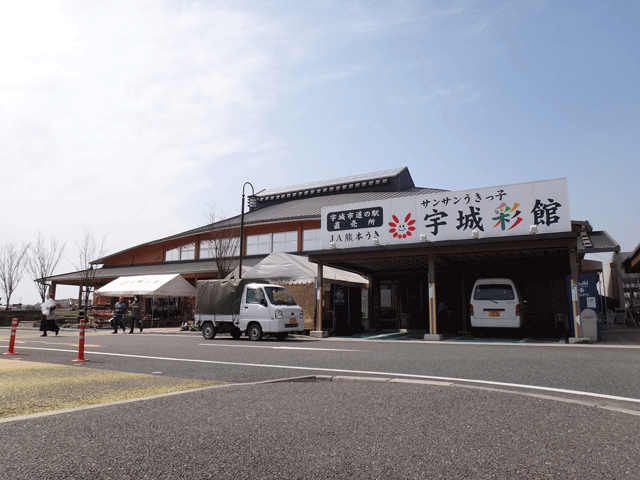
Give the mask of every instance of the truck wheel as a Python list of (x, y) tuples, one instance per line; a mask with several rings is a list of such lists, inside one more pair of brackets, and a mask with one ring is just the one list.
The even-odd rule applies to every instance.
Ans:
[(242, 332), (240, 329), (236, 328), (230, 332), (230, 333), (233, 339), (237, 340), (238, 339), (242, 336)]
[(281, 333), (277, 333), (275, 336), (277, 340), (281, 341), (285, 340), (288, 336), (288, 332), (279, 332)]
[(249, 327), (247, 331), (247, 336), (248, 336), (250, 340), (257, 341), (261, 339), (263, 333), (261, 327), (258, 323), (254, 323), (249, 326)]
[(215, 328), (213, 324), (209, 322), (206, 322), (202, 327), (202, 332), (203, 336), (206, 340), (210, 340), (215, 338), (216, 334), (216, 332)]

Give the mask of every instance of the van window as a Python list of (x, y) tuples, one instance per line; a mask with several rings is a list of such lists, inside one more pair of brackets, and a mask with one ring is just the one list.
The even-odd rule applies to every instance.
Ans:
[(489, 285), (477, 285), (474, 295), (474, 300), (488, 300), (492, 301), (503, 300), (515, 300), (515, 294), (510, 284), (491, 284)]

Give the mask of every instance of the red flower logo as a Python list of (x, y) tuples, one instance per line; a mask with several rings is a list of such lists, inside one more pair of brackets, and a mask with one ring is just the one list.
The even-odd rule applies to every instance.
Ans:
[(391, 227), (388, 232), (392, 234), (394, 238), (404, 239), (412, 235), (412, 232), (416, 230), (415, 226), (413, 226), (417, 220), (411, 219), (411, 213), (408, 213), (402, 222), (399, 219), (396, 215), (392, 215), (393, 221), (387, 224)]

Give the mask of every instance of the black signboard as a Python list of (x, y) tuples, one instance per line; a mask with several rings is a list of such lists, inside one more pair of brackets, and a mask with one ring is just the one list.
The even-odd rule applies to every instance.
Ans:
[(383, 207), (369, 207), (367, 208), (361, 208), (350, 210), (331, 212), (327, 214), (327, 230), (332, 231), (353, 230), (382, 227), (383, 223)]

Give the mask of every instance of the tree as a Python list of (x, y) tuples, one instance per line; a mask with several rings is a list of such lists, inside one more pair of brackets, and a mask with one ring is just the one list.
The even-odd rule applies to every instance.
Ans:
[(26, 267), (35, 283), (42, 302), (45, 301), (48, 286), (45, 279), (52, 276), (62, 256), (66, 244), (60, 244), (55, 238), (51, 238), (48, 247), (39, 230), (35, 244), (30, 246), (26, 258)]
[(24, 273), (24, 265), (29, 245), (18, 247), (13, 243), (6, 243), (0, 251), (0, 288), (4, 293), (6, 300), (6, 310), (10, 310), (10, 300), (13, 293), (17, 287)]
[[(104, 256), (104, 244), (107, 236), (104, 236), (98, 248), (94, 236), (94, 232), (85, 227), (82, 240), (74, 242), (78, 248), (79, 264), (74, 265), (81, 275), (81, 288), (83, 292), (83, 296), (82, 300), (84, 304), (84, 318), (87, 318), (89, 302), (91, 295), (96, 286), (96, 278), (97, 270), (92, 263), (93, 260)], [(80, 304), (79, 310), (83, 307)]]
[(226, 214), (215, 206), (215, 204), (211, 204), (203, 213), (208, 222), (212, 228), (209, 234), (209, 239), (204, 241), (201, 246), (200, 258), (212, 258), (215, 260), (218, 273), (218, 278), (224, 278), (233, 270), (232, 266), (235, 258), (239, 254), (238, 250), (240, 242), (239, 235), (240, 232), (238, 227), (226, 228), (218, 228), (214, 225), (226, 218)]

